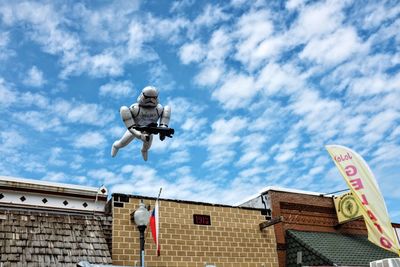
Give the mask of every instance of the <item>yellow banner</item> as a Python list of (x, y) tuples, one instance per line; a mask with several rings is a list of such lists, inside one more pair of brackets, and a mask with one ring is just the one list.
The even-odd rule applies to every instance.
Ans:
[(339, 196), (335, 196), (334, 199), (334, 203), (338, 219), (339, 224), (345, 223), (359, 218), (362, 217), (362, 212), (355, 199), (351, 192), (347, 193), (346, 193)]
[(329, 145), (325, 147), (331, 156), (335, 164), (344, 178), (352, 193), (356, 202), (359, 206), (367, 227), (368, 233), (368, 239), (375, 244), (385, 249), (400, 255), (400, 251), (398, 242), (388, 214), (386, 206), (375, 178), (369, 167), (362, 157), (347, 147), (336, 145)]

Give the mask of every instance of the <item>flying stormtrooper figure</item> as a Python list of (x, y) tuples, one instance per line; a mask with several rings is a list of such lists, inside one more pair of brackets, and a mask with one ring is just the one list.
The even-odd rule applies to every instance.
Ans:
[(143, 159), (147, 162), (148, 156), (148, 151), (152, 144), (153, 138), (153, 134), (159, 134), (160, 140), (164, 140), (165, 136), (172, 137), (174, 130), (168, 127), (171, 113), (171, 109), (168, 105), (164, 107), (158, 103), (158, 92), (156, 88), (152, 86), (146, 86), (137, 99), (137, 103), (135, 103), (129, 107), (123, 106), (120, 109), (120, 114), (127, 130), (121, 138), (113, 143), (110, 156), (115, 157), (119, 149), (126, 146), (135, 138), (140, 139), (143, 143), (141, 151)]

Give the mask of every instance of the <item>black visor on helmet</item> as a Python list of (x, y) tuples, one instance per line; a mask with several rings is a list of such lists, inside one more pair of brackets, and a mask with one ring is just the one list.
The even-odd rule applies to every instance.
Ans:
[(144, 98), (146, 99), (153, 98), (157, 99), (159, 97), (157, 96), (147, 96), (143, 93)]

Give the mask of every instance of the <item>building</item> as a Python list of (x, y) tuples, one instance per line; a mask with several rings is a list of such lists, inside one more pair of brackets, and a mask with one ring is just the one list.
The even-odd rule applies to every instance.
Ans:
[[(145, 233), (145, 255), (146, 267), (212, 267), (333, 266), (338, 265), (369, 266), (369, 262), (398, 256), (371, 244), (366, 237), (367, 232), (363, 219), (358, 219), (339, 226), (332, 198), (319, 193), (272, 187), (268, 187), (246, 201), (234, 206), (170, 199), (160, 199), (160, 237), (161, 255), (157, 256), (155, 245), (148, 227)], [(115, 193), (109, 199), (106, 187), (95, 188), (0, 176), (0, 266), (73, 266), (84, 261), (94, 264), (133, 266), (139, 266), (139, 231), (131, 216), (143, 200), (151, 211), (155, 203), (155, 198)]]
[(297, 266), (301, 265), (310, 266), (369, 266), (369, 262), (387, 258), (394, 258), (398, 255), (380, 248), (368, 241), (366, 227), (362, 218), (340, 225), (338, 222), (332, 196), (327, 196), (320, 193), (288, 189), (276, 187), (267, 187), (258, 194), (239, 205), (244, 207), (263, 208), (269, 211), (271, 219), (259, 226), (274, 229), (279, 262), (279, 266)]
[(62, 184), (0, 176), (0, 266), (75, 266), (79, 262), (85, 260), (92, 263), (105, 264), (111, 264), (111, 230), (112, 218), (106, 215), (105, 208), (107, 201), (107, 191), (106, 187), (96, 188)]
[[(160, 216), (160, 235), (161, 255), (157, 257), (156, 248), (149, 231), (147, 231), (145, 248), (147, 266), (162, 267), (168, 266), (202, 267), (206, 266), (231, 267), (242, 266), (267, 267), (278, 266), (278, 259), (274, 229), (270, 227), (260, 231), (259, 224), (265, 221), (260, 209), (177, 200), (161, 199), (159, 208)], [(113, 224), (112, 233), (112, 252), (113, 264), (122, 265), (136, 265), (139, 261), (139, 233), (134, 223), (131, 219), (131, 215), (138, 207), (139, 203), (142, 198), (147, 205), (154, 206), (155, 198), (121, 194), (112, 194), (112, 203)]]

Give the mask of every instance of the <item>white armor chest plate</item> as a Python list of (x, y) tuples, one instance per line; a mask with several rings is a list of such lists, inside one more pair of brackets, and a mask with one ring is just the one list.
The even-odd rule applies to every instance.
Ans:
[(146, 126), (152, 123), (157, 123), (160, 117), (158, 110), (154, 107), (149, 108), (147, 107), (140, 107), (137, 116), (134, 117), (134, 121), (136, 125), (145, 126)]

